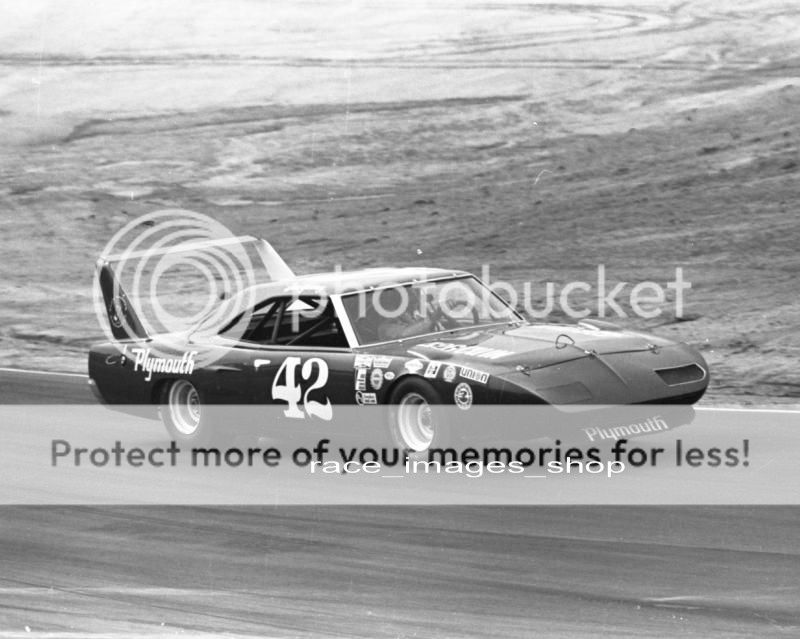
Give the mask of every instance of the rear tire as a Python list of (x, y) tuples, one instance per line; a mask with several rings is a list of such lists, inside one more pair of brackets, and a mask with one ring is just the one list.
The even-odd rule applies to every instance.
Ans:
[(166, 383), (162, 389), (160, 397), (159, 408), (160, 417), (172, 439), (176, 441), (195, 446), (204, 446), (221, 444), (225, 439), (222, 435), (221, 430), (213, 417), (211, 407), (203, 403), (201, 394), (192, 383), (184, 379), (180, 379)]
[(426, 451), (431, 448), (438, 448), (447, 446), (451, 439), (451, 429), (439, 395), (428, 383), (417, 379), (408, 379), (400, 382), (392, 392), (389, 402), (388, 430), (392, 444), (396, 447), (417, 453)]

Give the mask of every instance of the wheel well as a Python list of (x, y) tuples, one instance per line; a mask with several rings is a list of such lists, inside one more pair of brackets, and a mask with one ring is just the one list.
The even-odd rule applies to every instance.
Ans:
[(441, 398), (441, 394), (438, 389), (433, 386), (428, 379), (416, 374), (408, 373), (409, 374), (402, 375), (393, 380), (390, 385), (386, 388), (386, 403), (389, 404), (389, 399), (398, 385), (406, 381), (414, 381), (423, 383), (431, 388), (435, 394)]
[(397, 386), (405, 380), (414, 379), (420, 380), (424, 379), (418, 375), (407, 373), (407, 374), (398, 376), (393, 380), (390, 383), (385, 390), (385, 395), (387, 403), (389, 399), (394, 392)]
[(387, 385), (385, 387), (384, 394), (385, 392), (386, 401), (388, 404), (388, 399), (393, 393), (396, 387), (400, 381), (409, 377), (409, 375), (399, 375)]
[(174, 378), (160, 379), (153, 387), (150, 399), (152, 404), (159, 404), (161, 396), (165, 388), (176, 380)]

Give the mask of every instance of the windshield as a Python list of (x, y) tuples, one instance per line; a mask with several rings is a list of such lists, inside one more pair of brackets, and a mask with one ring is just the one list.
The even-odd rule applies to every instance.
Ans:
[(410, 338), (433, 333), (507, 322), (520, 321), (521, 317), (497, 295), (473, 277), (466, 276), (434, 281), (424, 281), (401, 286), (387, 287), (342, 296), (343, 305), (360, 345)]

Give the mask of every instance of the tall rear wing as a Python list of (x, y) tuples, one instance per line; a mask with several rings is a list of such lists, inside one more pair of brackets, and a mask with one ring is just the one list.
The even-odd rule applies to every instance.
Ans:
[[(150, 299), (156, 290), (158, 277), (176, 264), (192, 265), (207, 276), (222, 279), (225, 285), (233, 283), (239, 288), (258, 283), (254, 273), (262, 267), (270, 281), (294, 279), (295, 274), (270, 244), (265, 240), (251, 236), (238, 236), (181, 243), (173, 246), (148, 248), (101, 255), (96, 264), (95, 293), (96, 310), (102, 322), (99, 306), (101, 298), (104, 313), (108, 321), (110, 336), (113, 340), (147, 339), (154, 334), (189, 328), (189, 326), (171, 326), (158, 317), (150, 318), (148, 313), (141, 314), (144, 306), (163, 310), (163, 306)], [(126, 292), (120, 281), (129, 271), (133, 273), (131, 295)], [(184, 287), (183, 293), (193, 293)], [(226, 269), (233, 272), (225, 276)]]

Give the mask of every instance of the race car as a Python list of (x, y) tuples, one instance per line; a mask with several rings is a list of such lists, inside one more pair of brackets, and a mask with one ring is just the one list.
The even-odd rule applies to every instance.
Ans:
[(229, 404), (278, 406), (282, 420), (328, 423), (345, 407), (386, 406), (386, 433), (395, 446), (422, 452), (453, 433), (437, 422), (433, 406), (448, 406), (465, 413), (481, 405), (568, 405), (693, 404), (704, 394), (709, 380), (708, 366), (695, 348), (651, 335), (619, 329), (605, 322), (585, 320), (576, 325), (531, 323), (471, 273), (435, 268), (385, 268), (295, 276), (268, 243), (249, 236), (237, 240), (258, 245), (275, 280), (259, 283), (218, 302), (215, 312), (184, 332), (150, 336), (115, 276), (111, 259), (98, 259), (97, 284), (103, 295), (112, 340), (92, 346), (89, 355), (89, 382), (101, 402), (129, 411), (133, 405), (161, 417), (170, 436), (177, 441), (206, 444), (231, 435), (222, 421), (212, 418), (212, 407)]

